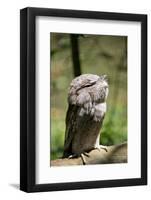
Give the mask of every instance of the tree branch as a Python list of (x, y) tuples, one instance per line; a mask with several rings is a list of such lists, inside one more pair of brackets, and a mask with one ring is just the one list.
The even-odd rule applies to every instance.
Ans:
[[(116, 145), (109, 146), (105, 146), (105, 149), (103, 149), (103, 148), (99, 150), (97, 149), (93, 150), (88, 153), (88, 157), (87, 155), (83, 155), (85, 162), (86, 166), (88, 164), (99, 164), (116, 163), (126, 163), (127, 161), (127, 142), (124, 143)], [(51, 166), (60, 166), (77, 165), (83, 165), (83, 159), (80, 157), (76, 158), (70, 158), (72, 159), (66, 158), (54, 160), (51, 161)]]

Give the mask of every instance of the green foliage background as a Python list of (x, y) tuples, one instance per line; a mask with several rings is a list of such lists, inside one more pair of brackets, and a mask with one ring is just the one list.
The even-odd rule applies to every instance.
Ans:
[[(100, 143), (104, 145), (110, 145), (119, 143), (123, 142), (127, 140), (127, 37), (123, 36), (115, 36), (93, 35), (79, 35), (78, 39), (79, 43), (80, 55), (80, 60), (82, 73), (90, 73), (100, 75), (105, 74), (108, 76), (109, 88), (109, 94), (107, 102), (107, 112), (104, 121), (103, 127), (101, 131), (101, 139)], [(65, 130), (65, 119), (67, 108), (67, 94), (69, 85), (71, 81), (74, 77), (73, 70), (73, 66), (71, 52), (70, 35), (61, 33), (51, 33), (50, 36), (51, 58), (51, 64), (50, 68), (51, 74), (51, 134), (50, 140), (51, 146), (51, 159), (55, 159), (62, 156), (64, 140)]]

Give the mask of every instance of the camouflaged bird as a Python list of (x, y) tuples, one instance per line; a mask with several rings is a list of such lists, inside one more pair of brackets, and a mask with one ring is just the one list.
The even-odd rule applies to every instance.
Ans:
[(99, 143), (100, 139), (100, 131), (106, 111), (106, 101), (108, 94), (108, 85), (106, 75), (101, 76), (90, 74), (84, 74), (79, 76), (72, 80), (69, 90), (68, 95), (68, 104), (69, 104), (67, 113), (66, 118), (66, 126), (65, 137), (64, 150), (63, 157), (69, 157), (74, 155), (79, 156), (84, 153), (88, 152), (96, 148), (100, 149), (102, 147)]

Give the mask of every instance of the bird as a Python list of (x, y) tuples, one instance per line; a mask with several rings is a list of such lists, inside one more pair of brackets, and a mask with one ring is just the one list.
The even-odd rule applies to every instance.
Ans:
[(87, 155), (87, 152), (97, 148), (97, 149), (104, 148), (100, 143), (100, 132), (103, 122), (107, 108), (106, 101), (108, 96), (109, 90), (107, 76), (103, 75), (99, 76), (94, 74), (82, 74), (71, 81), (68, 92), (68, 108), (66, 116), (66, 125), (65, 136), (64, 147), (63, 158), (69, 157), (78, 157), (82, 155)]

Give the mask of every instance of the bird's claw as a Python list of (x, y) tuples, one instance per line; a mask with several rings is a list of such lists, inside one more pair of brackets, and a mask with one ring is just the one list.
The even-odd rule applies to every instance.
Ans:
[(86, 152), (84, 152), (80, 154), (73, 154), (68, 157), (68, 159), (76, 158), (81, 157), (83, 164), (84, 166), (86, 163), (85, 156), (89, 157), (89, 154)]
[(95, 148), (100, 151), (102, 149), (106, 151), (107, 152), (108, 152), (107, 147), (103, 145), (99, 145), (99, 147)]

